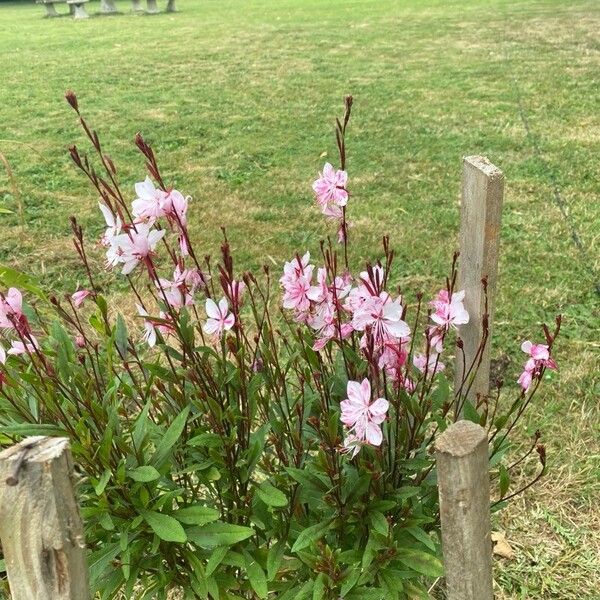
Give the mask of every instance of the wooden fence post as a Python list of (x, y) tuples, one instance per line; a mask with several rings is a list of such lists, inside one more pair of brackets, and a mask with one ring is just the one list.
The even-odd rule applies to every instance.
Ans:
[(90, 594), (84, 542), (83, 528), (71, 481), (72, 461), (68, 438), (30, 437), (0, 453), (0, 539), (5, 560), (12, 600), (90, 600)]
[[(491, 335), (498, 265), (504, 180), (502, 172), (484, 157), (478, 156), (464, 157), (463, 167), (459, 266), (457, 288), (466, 292), (464, 304), (470, 316), (469, 323), (459, 326), (459, 335), (463, 343), (467, 372), (476, 357), (483, 332), (482, 320), (486, 311), (482, 279), (487, 278), (488, 322), (488, 340), (481, 357), (481, 364), (466, 396), (474, 405), (478, 395), (483, 396), (489, 394)], [(458, 390), (463, 379), (463, 359), (461, 351), (457, 351), (455, 367), (456, 377), (456, 390)], [(462, 388), (464, 392), (469, 384)]]
[(447, 600), (493, 600), (492, 550), (490, 514), (488, 440), (486, 431), (480, 426), (470, 421), (462, 420), (450, 426), (436, 441), (436, 455), (442, 535), (442, 545), (445, 571)]

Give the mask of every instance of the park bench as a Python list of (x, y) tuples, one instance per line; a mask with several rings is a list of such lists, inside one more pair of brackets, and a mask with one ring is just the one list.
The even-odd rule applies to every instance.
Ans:
[(36, 0), (36, 3), (44, 5), (46, 9), (46, 17), (57, 17), (61, 15), (56, 11), (55, 4), (66, 3), (69, 7), (71, 16), (72, 14), (75, 19), (89, 18), (85, 9), (84, 4), (90, 0)]
[[(55, 7), (55, 4), (65, 3), (69, 6), (71, 15), (76, 19), (81, 19), (89, 17), (83, 5), (90, 0), (36, 0), (36, 3), (44, 5), (46, 12), (46, 17), (56, 17), (60, 16)], [(147, 0), (147, 8), (145, 12), (142, 5), (142, 0), (132, 0), (132, 12), (144, 12), (151, 14), (156, 14), (160, 12), (157, 2), (157, 0)], [(100, 5), (100, 14), (116, 14), (118, 10), (113, 0), (101, 0)], [(176, 12), (175, 0), (167, 0), (166, 12)]]

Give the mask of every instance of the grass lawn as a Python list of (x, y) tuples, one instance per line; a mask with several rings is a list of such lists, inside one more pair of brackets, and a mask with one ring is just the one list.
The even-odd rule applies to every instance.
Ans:
[[(0, 152), (13, 170), (13, 182), (0, 161), (0, 206), (16, 212), (1, 215), (0, 262), (36, 275), (45, 286), (69, 292), (85, 279), (71, 246), (68, 216), (75, 213), (94, 237), (103, 229), (94, 194), (69, 161), (67, 149), (72, 142), (85, 145), (63, 94), (68, 87), (76, 90), (84, 113), (99, 131), (128, 189), (144, 176), (143, 162), (131, 142), (138, 129), (153, 143), (165, 172), (179, 190), (194, 197), (191, 215), (194, 231), (207, 253), (218, 249), (219, 225), (226, 225), (241, 268), (280, 263), (296, 250), (318, 250), (318, 242), (329, 230), (312, 204), (310, 185), (326, 155), (336, 162), (331, 119), (341, 112), (344, 93), (354, 94), (355, 108), (348, 139), (353, 246), (356, 259), (376, 259), (376, 239), (389, 231), (396, 245), (398, 276), (405, 288), (433, 291), (446, 273), (457, 241), (461, 156), (481, 153), (506, 172), (506, 186), (494, 354), (511, 353), (504, 379), (515, 381), (523, 358), (518, 346), (525, 337), (540, 338), (537, 323), (564, 314), (563, 334), (556, 357), (562, 370), (543, 391), (522, 435), (542, 429), (549, 457), (550, 474), (496, 519), (495, 528), (504, 531), (515, 552), (514, 559), (495, 562), (498, 599), (600, 599), (600, 339), (600, 220), (598, 162), (600, 147), (600, 3), (590, 0), (178, 0), (179, 13), (137, 17), (128, 12), (131, 2), (117, 1), (123, 15), (75, 22), (68, 18), (42, 19), (43, 8), (32, 3), (0, 2)], [(95, 13), (100, 5), (90, 1), (88, 11)], [(23, 224), (17, 211), (21, 196)]]

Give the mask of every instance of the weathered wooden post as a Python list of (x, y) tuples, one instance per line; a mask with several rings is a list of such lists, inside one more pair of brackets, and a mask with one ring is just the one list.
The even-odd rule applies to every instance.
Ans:
[(177, 0), (168, 0), (167, 6), (166, 8), (166, 12), (176, 12), (176, 8), (175, 1)]
[[(466, 291), (464, 304), (470, 316), (469, 323), (459, 326), (459, 335), (463, 343), (465, 363), (467, 372), (475, 360), (475, 366), (479, 361), (479, 367), (473, 381), (465, 383), (462, 392), (469, 391), (466, 397), (472, 401), (489, 393), (491, 335), (498, 264), (504, 180), (503, 173), (486, 158), (479, 156), (464, 157), (463, 169), (459, 268), (457, 289)], [(483, 278), (487, 279), (487, 309), (488, 337), (486, 345), (481, 354), (477, 356), (484, 329), (482, 321), (486, 310), (486, 298), (482, 284)], [(457, 351), (455, 367), (456, 377), (456, 391), (463, 380), (463, 357), (461, 352)]]
[(2, 545), (12, 600), (90, 600), (90, 594), (86, 561), (83, 528), (72, 486), (72, 461), (67, 438), (30, 437), (0, 453), (0, 541)]
[(436, 455), (442, 535), (442, 545), (445, 571), (447, 600), (493, 600), (492, 550), (490, 514), (488, 440), (486, 431), (480, 426), (470, 421), (462, 420), (450, 426), (436, 441)]

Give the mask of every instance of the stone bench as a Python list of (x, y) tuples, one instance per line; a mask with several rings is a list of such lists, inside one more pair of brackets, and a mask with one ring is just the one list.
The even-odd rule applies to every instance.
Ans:
[[(65, 3), (70, 7), (70, 12), (75, 19), (82, 19), (90, 17), (83, 6), (90, 0), (36, 0), (36, 4), (42, 4), (46, 9), (46, 17), (55, 17), (62, 16), (56, 11), (55, 4)], [(147, 0), (147, 8), (145, 12), (140, 0), (132, 0), (132, 12), (144, 12), (151, 14), (158, 14), (160, 10), (157, 4), (157, 0)], [(113, 0), (101, 0), (100, 5), (100, 14), (114, 14), (118, 12)], [(176, 12), (175, 0), (167, 0), (166, 12)]]
[(83, 19), (89, 16), (86, 11), (84, 5), (90, 0), (36, 0), (36, 4), (42, 4), (46, 9), (46, 17), (55, 17), (62, 16), (56, 11), (55, 4), (65, 3), (69, 6), (70, 12), (75, 19)]
[[(160, 10), (157, 4), (157, 0), (147, 0), (147, 8), (146, 12), (149, 14), (156, 14), (160, 12)], [(166, 8), (166, 12), (176, 12), (175, 4), (175, 0), (168, 0)], [(140, 0), (133, 0), (134, 6), (134, 10), (141, 10)]]

